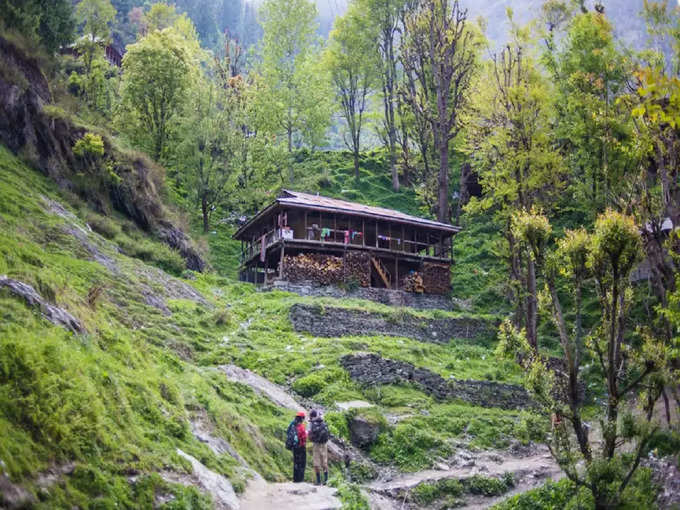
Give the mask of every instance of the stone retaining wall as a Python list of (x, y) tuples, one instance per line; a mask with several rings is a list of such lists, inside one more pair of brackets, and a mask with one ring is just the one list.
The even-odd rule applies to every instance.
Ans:
[(353, 289), (344, 289), (334, 286), (322, 286), (309, 281), (295, 283), (283, 280), (277, 280), (270, 286), (262, 288), (265, 290), (280, 290), (295, 293), (302, 296), (316, 296), (323, 297), (364, 299), (392, 306), (407, 307), (418, 309), (432, 309), (453, 310), (453, 303), (451, 298), (445, 295), (427, 294), (419, 294), (396, 290), (378, 288), (360, 287)]
[(424, 342), (446, 344), (452, 339), (472, 339), (492, 331), (492, 325), (489, 321), (473, 318), (453, 318), (427, 319), (407, 313), (391, 315), (354, 309), (301, 304), (292, 305), (290, 312), (290, 319), (296, 331), (309, 333), (316, 336), (325, 337), (357, 336), (362, 335), (384, 335), (410, 338)]
[(489, 381), (446, 379), (435, 373), (423, 368), (416, 367), (409, 363), (383, 358), (376, 354), (370, 353), (355, 353), (343, 357), (340, 362), (347, 371), (352, 379), (366, 386), (390, 384), (409, 383), (417, 385), (425, 392), (440, 400), (459, 399), (472, 404), (484, 407), (497, 407), (505, 409), (521, 409), (532, 407), (533, 403), (524, 387), (514, 385)]

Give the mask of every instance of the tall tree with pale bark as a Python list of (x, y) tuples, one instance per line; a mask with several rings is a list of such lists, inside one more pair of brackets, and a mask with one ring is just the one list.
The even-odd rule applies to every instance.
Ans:
[(449, 157), (450, 143), (462, 128), (461, 111), (467, 106), (469, 99), (469, 90), (476, 66), (478, 47), (474, 32), (467, 24), (467, 11), (460, 7), (458, 0), (423, 0), (405, 19), (405, 39), (402, 50), (404, 69), (415, 77), (415, 86), (409, 87), (408, 103), (416, 116), (426, 121), (431, 129), (439, 161), (438, 182), (437, 217), (439, 221), (446, 222), (450, 221), (449, 196)]

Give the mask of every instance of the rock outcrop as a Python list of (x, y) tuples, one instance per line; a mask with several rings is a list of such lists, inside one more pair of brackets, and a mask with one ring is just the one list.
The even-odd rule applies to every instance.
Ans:
[(381, 429), (380, 423), (360, 414), (356, 414), (349, 419), (349, 427), (351, 442), (358, 447), (363, 448), (370, 446), (376, 441)]
[(179, 449), (177, 449), (177, 454), (191, 463), (192, 469), (192, 475), (189, 476), (172, 472), (165, 472), (161, 473), (162, 478), (168, 482), (173, 483), (177, 483), (189, 486), (197, 486), (204, 492), (211, 496), (216, 510), (239, 510), (240, 503), (229, 480), (222, 475), (211, 470), (195, 458)]
[(33, 307), (40, 310), (42, 316), (51, 323), (55, 324), (75, 333), (85, 333), (86, 329), (80, 321), (68, 312), (46, 301), (32, 286), (17, 280), (11, 279), (4, 275), (0, 275), (0, 289), (7, 289), (9, 293), (24, 300), (28, 306)]
[(383, 358), (374, 353), (356, 353), (344, 356), (341, 360), (341, 364), (348, 372), (351, 378), (367, 386), (391, 384), (414, 384), (419, 387), (425, 392), (440, 400), (459, 399), (474, 405), (485, 407), (497, 407), (505, 409), (521, 409), (531, 407), (533, 404), (527, 392), (523, 387), (514, 385), (489, 381), (446, 379), (430, 370), (416, 367), (406, 362)]
[(105, 153), (103, 157), (118, 178), (113, 182), (100, 175), (89, 180), (86, 186), (78, 185), (75, 177), (80, 173), (87, 174), (98, 171), (73, 154), (73, 145), (87, 132), (86, 128), (72, 121), (67, 113), (53, 106), (49, 84), (36, 59), (30, 57), (6, 39), (0, 36), (0, 67), (6, 72), (0, 73), (0, 142), (51, 178), (62, 188), (68, 189), (81, 195), (103, 214), (113, 208), (133, 219), (140, 228), (153, 233), (172, 248), (177, 249), (186, 260), (187, 269), (203, 271), (205, 263), (196, 249), (182, 232), (168, 221), (168, 215), (160, 197), (163, 171), (145, 156), (135, 152), (126, 152), (116, 147), (108, 137), (103, 136)]
[(425, 342), (445, 344), (452, 339), (472, 339), (492, 331), (492, 323), (476, 318), (452, 318), (426, 319), (407, 312), (400, 314), (386, 314), (355, 309), (302, 304), (298, 303), (292, 306), (289, 314), (294, 330), (322, 337), (337, 337), (353, 335), (381, 335), (410, 338)]

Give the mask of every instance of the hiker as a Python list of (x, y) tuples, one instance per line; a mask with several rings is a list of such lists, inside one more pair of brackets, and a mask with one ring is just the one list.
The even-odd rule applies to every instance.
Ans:
[(321, 415), (317, 410), (310, 411), (310, 428), (309, 437), (313, 444), (313, 465), (316, 476), (316, 485), (321, 485), (320, 471), (323, 470), (324, 476), (323, 484), (325, 485), (328, 480), (328, 458), (327, 443), (330, 436), (328, 427)]
[(305, 411), (299, 411), (287, 429), (286, 448), (293, 451), (293, 481), (297, 483), (303, 481), (306, 465), (306, 447), (307, 433), (304, 422), (305, 418)]

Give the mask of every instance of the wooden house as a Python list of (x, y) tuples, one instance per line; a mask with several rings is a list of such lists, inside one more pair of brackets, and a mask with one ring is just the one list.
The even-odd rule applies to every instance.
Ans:
[(279, 197), (240, 228), (233, 237), (241, 242), (240, 280), (258, 283), (268, 283), (277, 278), (290, 281), (312, 280), (319, 284), (359, 285), (428, 293), (443, 294), (449, 291), (452, 259), (453, 238), (460, 228), (455, 226), (406, 214), (398, 211), (293, 191), (283, 190)]

